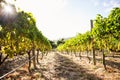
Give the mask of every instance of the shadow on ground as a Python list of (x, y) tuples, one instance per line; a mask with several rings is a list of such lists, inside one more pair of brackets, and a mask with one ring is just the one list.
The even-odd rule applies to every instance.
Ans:
[(65, 56), (64, 56), (60, 54), (56, 53), (55, 60), (56, 58), (56, 63), (59, 64), (55, 66), (55, 76), (53, 76), (60, 79), (58, 80), (102, 80), (102, 79), (91, 73), (90, 72), (90, 71), (82, 67), (82, 66), (75, 63), (71, 60)]
[[(115, 55), (114, 57), (110, 56), (106, 56), (106, 58), (110, 58), (110, 60), (106, 59), (105, 61), (107, 66), (109, 66), (116, 69), (120, 70), (120, 61), (119, 63), (120, 58), (119, 60), (120, 56), (119, 55), (117, 56)], [(100, 58), (99, 59), (96, 55), (96, 61), (100, 63), (102, 63), (102, 57)], [(90, 60), (91, 62), (92, 60), (92, 56), (89, 56)], [(86, 58), (86, 56), (82, 56), (82, 58)]]
[(9, 60), (11, 59), (9, 59), (3, 63), (0, 67), (0, 77), (7, 73), (16, 68), (21, 64), (23, 64), (23, 62), (27, 60), (26, 59), (25, 57), (18, 57), (20, 58)]
[[(114, 61), (112, 61), (116, 58), (113, 58), (113, 60), (109, 60), (105, 60), (106, 64), (107, 65), (113, 68), (120, 70), (120, 62), (116, 61), (118, 62)], [(102, 62), (102, 59), (98, 58), (95, 59), (99, 62)]]

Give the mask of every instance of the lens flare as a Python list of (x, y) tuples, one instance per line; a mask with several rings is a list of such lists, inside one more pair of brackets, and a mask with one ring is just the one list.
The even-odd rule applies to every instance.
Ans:
[(4, 13), (14, 14), (12, 13), (14, 12), (12, 7), (9, 5), (5, 5), (3, 9), (4, 11)]
[(5, 23), (10, 23), (15, 20), (15, 19), (17, 15), (16, 9), (14, 5), (8, 3), (4, 3), (4, 2), (0, 4), (0, 22)]

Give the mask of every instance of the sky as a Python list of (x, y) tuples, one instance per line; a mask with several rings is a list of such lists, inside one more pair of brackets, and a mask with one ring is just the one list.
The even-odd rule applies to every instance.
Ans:
[(107, 17), (111, 9), (115, 7), (120, 7), (120, 0), (16, 0), (16, 2), (13, 2), (13, 0), (5, 0), (8, 2), (13, 3), (22, 10), (33, 13), (33, 15), (36, 19), (38, 29), (49, 39), (52, 40), (56, 40), (62, 38), (66, 38), (75, 36), (78, 33), (85, 33), (85, 32), (90, 30), (90, 20), (95, 18), (97, 14), (101, 14), (102, 16)]

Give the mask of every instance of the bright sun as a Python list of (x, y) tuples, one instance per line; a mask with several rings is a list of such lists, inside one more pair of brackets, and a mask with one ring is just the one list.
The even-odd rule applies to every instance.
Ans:
[(16, 12), (17, 14), (16, 9), (12, 4), (2, 2), (0, 5), (1, 5), (0, 10), (0, 19), (4, 22), (9, 22), (15, 19), (17, 15)]
[(9, 5), (4, 5), (4, 8), (3, 9), (5, 13), (13, 14), (13, 8)]

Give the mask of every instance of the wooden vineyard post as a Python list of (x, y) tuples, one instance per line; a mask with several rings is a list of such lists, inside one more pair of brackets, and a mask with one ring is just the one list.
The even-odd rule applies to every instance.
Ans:
[[(92, 45), (93, 57), (93, 64), (96, 65), (96, 61), (95, 52), (94, 44), (95, 46), (94, 42), (94, 38), (92, 38)], [(92, 31), (93, 25), (93, 20), (90, 20), (91, 27), (91, 31)]]

